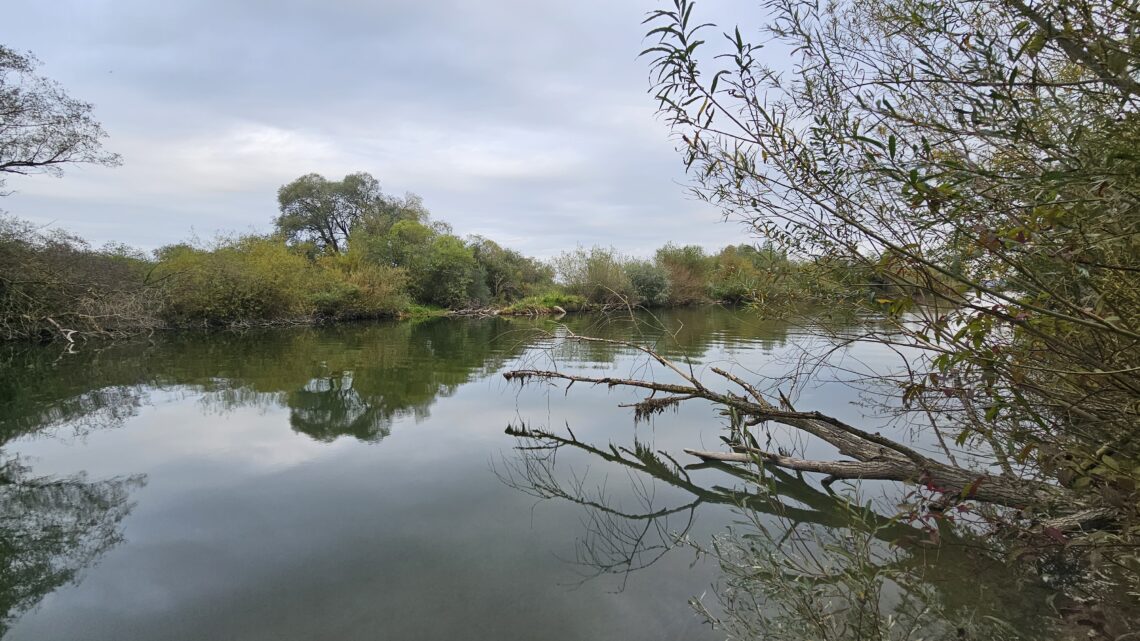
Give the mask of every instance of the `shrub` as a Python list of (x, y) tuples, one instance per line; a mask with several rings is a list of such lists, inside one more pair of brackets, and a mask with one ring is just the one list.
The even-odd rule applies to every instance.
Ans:
[[(462, 308), (472, 302), (473, 285), (480, 272), (471, 250), (457, 237), (450, 235), (441, 235), (431, 243), (429, 257), (425, 268), (417, 274), (413, 273), (416, 284), (415, 291), (420, 302), (452, 308)], [(479, 293), (475, 287), (475, 294)]]
[(733, 246), (728, 246), (714, 258), (715, 267), (711, 270), (709, 293), (715, 300), (737, 303), (748, 301), (756, 298), (764, 276), (751, 259)]
[(613, 250), (594, 247), (588, 251), (580, 247), (572, 252), (564, 252), (554, 260), (554, 266), (567, 292), (584, 297), (589, 303), (604, 304), (624, 304), (636, 302), (636, 293), (631, 282), (624, 269), (623, 260)]
[(669, 304), (682, 305), (708, 301), (707, 289), (710, 261), (701, 247), (693, 245), (679, 246), (670, 243), (656, 251), (656, 264), (667, 271), (670, 285)]
[(553, 269), (534, 259), (526, 257), (516, 251), (503, 248), (493, 241), (477, 236), (470, 239), (470, 247), (476, 260), (483, 271), (482, 281), (485, 285), (488, 299), (501, 303), (532, 295), (550, 287), (553, 282)]
[(639, 304), (650, 306), (661, 306), (668, 303), (670, 286), (668, 272), (663, 268), (647, 261), (630, 261), (624, 267), (625, 273), (631, 284)]
[(277, 237), (246, 236), (218, 241), (212, 248), (197, 248), (182, 244), (158, 250), (159, 264), (156, 271), (167, 280), (164, 316), (174, 325), (219, 325), (310, 320), (317, 317), (356, 318), (394, 315), (406, 306), (406, 278), (403, 269), (368, 263), (363, 258), (363, 250), (311, 260)]
[(316, 313), (324, 317), (340, 319), (371, 318), (396, 315), (409, 305), (407, 293), (407, 273), (402, 268), (370, 263), (365, 258), (366, 250), (350, 247), (348, 254), (324, 256), (320, 261), (316, 282), (317, 289), (311, 297)]
[(537, 312), (546, 313), (554, 311), (558, 308), (568, 312), (583, 310), (589, 303), (583, 296), (553, 291), (543, 294), (526, 297), (512, 304), (504, 309), (504, 313), (514, 313)]
[(162, 323), (154, 314), (158, 292), (148, 281), (151, 265), (139, 251), (121, 245), (92, 250), (82, 239), (60, 232), (46, 232), (18, 219), (0, 216), (0, 339), (8, 340), (71, 335), (75, 333), (91, 334), (120, 333), (156, 327)]
[(313, 312), (311, 293), (315, 291), (311, 262), (303, 256), (289, 249), (283, 240), (268, 237), (247, 236), (234, 239), (221, 240), (213, 248), (203, 249), (183, 244), (159, 250), (159, 273), (169, 279), (167, 304), (163, 315), (176, 325), (194, 324), (225, 325), (248, 321), (283, 320), (307, 316)]

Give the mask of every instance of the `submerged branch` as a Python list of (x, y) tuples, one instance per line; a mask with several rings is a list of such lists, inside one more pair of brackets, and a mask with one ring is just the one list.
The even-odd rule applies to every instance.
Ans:
[[(567, 340), (601, 342), (639, 350), (685, 379), (683, 384), (629, 378), (585, 376), (550, 370), (525, 369), (504, 373), (506, 380), (524, 383), (535, 381), (581, 383), (648, 390), (652, 393), (639, 402), (623, 405), (634, 409), (635, 420), (641, 420), (694, 399), (702, 399), (732, 410), (743, 418), (743, 425), (754, 425), (768, 421), (787, 426), (834, 446), (847, 460), (807, 460), (738, 445), (729, 453), (686, 449), (687, 453), (708, 462), (747, 466), (752, 464), (827, 475), (828, 482), (838, 479), (894, 481), (923, 486), (951, 501), (971, 500), (1019, 510), (1029, 509), (1040, 510), (1062, 520), (1085, 510), (1068, 488), (1037, 481), (979, 471), (932, 459), (897, 441), (856, 427), (819, 412), (781, 409), (764, 398), (758, 388), (723, 370), (713, 368), (712, 372), (743, 389), (746, 395), (715, 391), (697, 380), (696, 376), (647, 347), (623, 341), (588, 338), (571, 335)], [(1086, 523), (1087, 519), (1077, 518), (1075, 522)]]

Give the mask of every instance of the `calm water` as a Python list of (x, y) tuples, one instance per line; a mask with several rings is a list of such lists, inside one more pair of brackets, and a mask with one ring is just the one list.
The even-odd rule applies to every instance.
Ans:
[[(532, 494), (544, 480), (627, 513), (674, 512), (653, 524), (656, 532), (688, 531), (697, 538), (719, 530), (734, 516), (713, 494), (702, 496), (572, 447), (562, 448), (556, 468), (514, 449), (522, 443), (503, 432), (509, 424), (549, 429), (598, 446), (644, 444), (682, 456), (682, 447), (717, 448), (722, 420), (708, 405), (694, 405), (637, 426), (619, 405), (635, 396), (618, 390), (509, 385), (500, 372), (520, 366), (658, 376), (635, 354), (603, 346), (558, 345), (537, 338), (535, 331), (556, 329), (553, 321), (516, 319), (443, 320), (210, 335), (180, 335), (68, 352), (61, 347), (9, 350), (0, 364), (0, 420), (5, 466), (0, 595), (5, 640), (136, 639), (717, 639), (685, 603), (717, 581), (717, 567), (682, 549), (664, 555), (647, 543), (634, 556), (623, 543), (598, 537), (596, 512), (571, 500), (538, 501)], [(659, 318), (669, 335), (643, 324), (581, 316), (563, 320), (576, 332), (656, 341), (662, 351), (699, 369), (714, 364), (758, 372), (779, 371), (779, 361), (813, 338), (780, 323), (762, 322), (729, 309), (675, 311)], [(801, 390), (798, 403), (855, 420), (862, 416), (855, 391), (824, 379)], [(830, 516), (811, 488), (788, 485), (824, 521)], [(734, 484), (724, 473), (709, 469), (692, 474), (707, 487)], [(888, 356), (858, 347), (847, 356), (869, 366)]]

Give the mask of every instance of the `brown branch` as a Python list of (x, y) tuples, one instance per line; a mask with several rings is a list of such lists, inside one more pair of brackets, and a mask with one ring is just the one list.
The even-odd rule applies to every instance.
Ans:
[[(626, 378), (582, 376), (547, 370), (518, 370), (504, 373), (506, 380), (524, 383), (530, 380), (561, 380), (613, 387), (627, 387), (671, 394), (665, 398), (650, 397), (632, 405), (639, 419), (688, 400), (699, 398), (733, 408), (753, 422), (768, 420), (791, 427), (816, 437), (836, 447), (842, 455), (855, 459), (850, 461), (816, 461), (775, 454), (753, 448), (737, 447), (734, 452), (685, 451), (706, 461), (739, 464), (768, 464), (795, 471), (827, 474), (834, 479), (886, 480), (921, 485), (932, 491), (963, 500), (974, 500), (1017, 509), (1051, 506), (1062, 512), (1074, 513), (1083, 509), (1066, 488), (1035, 481), (990, 474), (937, 461), (879, 434), (862, 430), (819, 412), (782, 411), (764, 400), (756, 388), (736, 377), (720, 371), (716, 373), (748, 390), (756, 402), (732, 394), (716, 392), (702, 385), (682, 385)], [(637, 347), (664, 364), (669, 362), (646, 347)], [(597, 339), (601, 342), (632, 345), (621, 341)]]

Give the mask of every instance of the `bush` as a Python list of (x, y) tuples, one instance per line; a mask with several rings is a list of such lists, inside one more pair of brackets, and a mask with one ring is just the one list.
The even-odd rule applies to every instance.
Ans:
[(148, 283), (151, 265), (139, 251), (121, 245), (92, 250), (82, 239), (60, 232), (46, 232), (20, 220), (0, 216), (0, 339), (8, 340), (89, 334), (122, 333), (152, 328), (162, 324), (156, 316), (158, 290)]
[(630, 304), (636, 302), (636, 293), (631, 282), (624, 269), (624, 262), (613, 250), (595, 247), (587, 251), (581, 247), (572, 252), (563, 252), (554, 262), (555, 268), (566, 290), (570, 293), (584, 297), (588, 302), (598, 304)]
[(348, 255), (335, 255), (322, 258), (316, 282), (318, 288), (311, 298), (316, 313), (323, 317), (342, 319), (374, 318), (397, 315), (409, 305), (407, 291), (407, 275), (405, 269), (367, 262), (364, 258), (365, 251), (350, 248)]
[(711, 262), (701, 247), (693, 245), (679, 246), (670, 243), (656, 251), (656, 264), (667, 271), (670, 285), (669, 303), (675, 305), (684, 305), (707, 301), (708, 274), (711, 266)]
[(668, 303), (670, 286), (668, 273), (665, 269), (647, 261), (630, 261), (624, 267), (625, 273), (631, 284), (639, 304), (650, 306), (662, 306)]
[(534, 259), (528, 258), (516, 251), (503, 248), (493, 241), (477, 236), (470, 239), (470, 247), (483, 272), (481, 282), (485, 283), (485, 289), (488, 300), (503, 303), (535, 294), (551, 286), (553, 282), (553, 269)]
[(248, 236), (220, 241), (210, 249), (179, 245), (160, 250), (157, 272), (168, 280), (163, 316), (174, 325), (219, 325), (310, 320), (316, 317), (355, 318), (394, 315), (406, 305), (405, 288), (406, 279), (402, 269), (365, 263), (358, 254), (325, 256), (314, 262), (275, 237)]
[(450, 235), (441, 235), (432, 242), (426, 267), (419, 274), (412, 274), (416, 284), (415, 291), (420, 302), (451, 308), (461, 308), (473, 303), (480, 304), (485, 301), (472, 300), (472, 294), (480, 295), (478, 288), (473, 286), (481, 273), (470, 249), (457, 237)]
[(739, 303), (756, 299), (764, 276), (751, 259), (733, 246), (728, 246), (714, 260), (715, 266), (712, 270), (709, 289), (710, 294), (715, 300), (735, 303)]
[(517, 301), (504, 309), (505, 314), (533, 312), (548, 313), (560, 308), (565, 311), (570, 312), (582, 310), (588, 305), (588, 301), (582, 296), (551, 291), (540, 295), (530, 296)]

